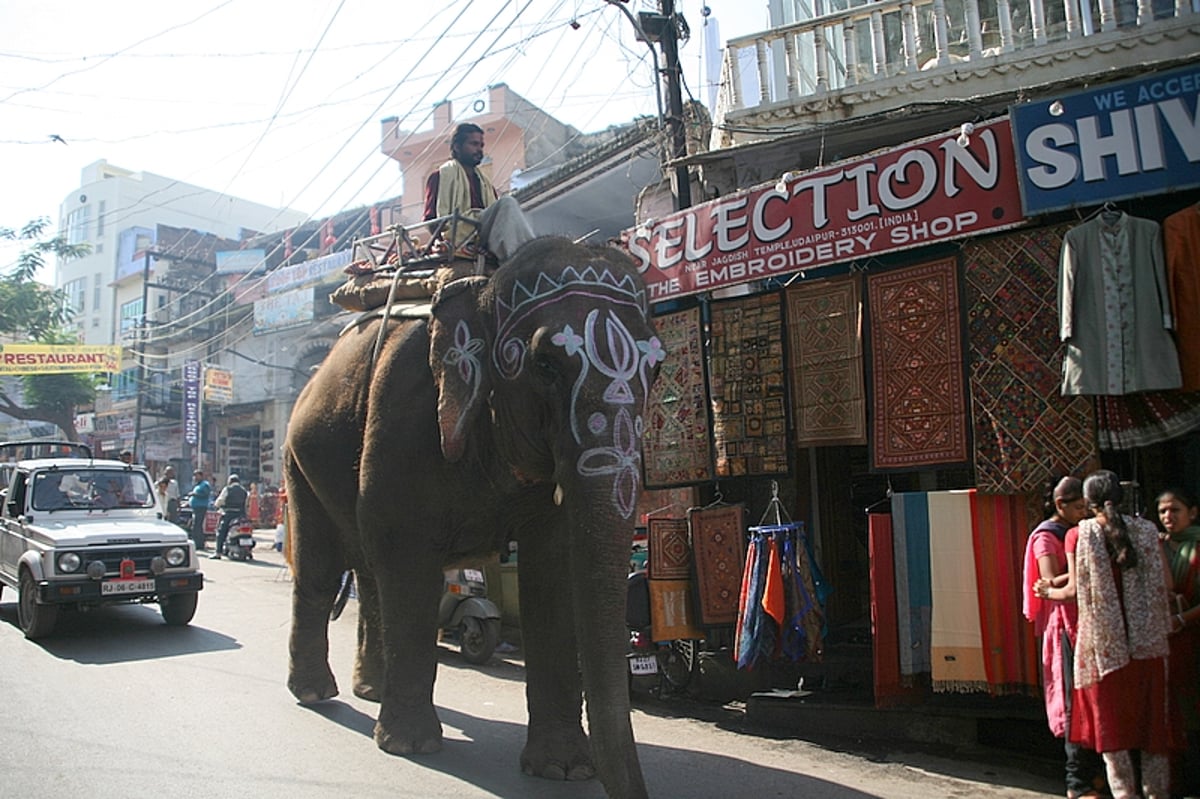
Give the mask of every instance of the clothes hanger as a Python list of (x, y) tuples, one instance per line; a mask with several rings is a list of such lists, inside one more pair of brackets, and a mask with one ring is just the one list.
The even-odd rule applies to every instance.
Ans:
[[(759, 523), (759, 527), (771, 524), (778, 526), (782, 526), (791, 524), (792, 520), (783, 505), (779, 497), (779, 486), (777, 481), (771, 480), (771, 498)], [(768, 522), (768, 516), (774, 511), (774, 523)]]
[(714, 497), (713, 501), (698, 510), (706, 510), (730, 504), (725, 502), (719, 485), (719, 481), (714, 481)]
[(1102, 206), (1080, 220), (1081, 224), (1091, 220), (1099, 216), (1103, 216), (1104, 220), (1110, 222), (1116, 220), (1109, 217), (1111, 215), (1120, 218), (1125, 213), (1111, 201), (1105, 201)]
[(677, 501), (673, 501), (673, 502), (648, 512), (643, 516), (648, 520), (649, 518), (657, 516), (665, 511), (676, 509), (684, 510), (685, 514), (689, 507), (686, 505)]
[(887, 487), (884, 497), (868, 505), (864, 509), (865, 513), (870, 514), (873, 509), (887, 502), (890, 502), (893, 497), (894, 492), (889, 476), (887, 479)]

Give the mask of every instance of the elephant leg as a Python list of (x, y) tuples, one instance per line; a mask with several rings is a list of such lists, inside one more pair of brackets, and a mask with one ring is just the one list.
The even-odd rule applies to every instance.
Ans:
[(364, 571), (356, 571), (356, 585), (358, 597), (358, 645), (353, 677), (353, 693), (360, 698), (377, 702), (382, 699), (384, 678), (384, 654), (380, 615), (379, 597), (373, 573)]
[(442, 746), (441, 724), (433, 705), (433, 688), (437, 666), (436, 622), (438, 602), (444, 581), (436, 552), (401, 551), (394, 543), (395, 538), (389, 538), (393, 543), (387, 548), (374, 548), (379, 564), (375, 571), (379, 602), (384, 671), (380, 710), (374, 734), (378, 747), (392, 754), (420, 754), (438, 751)]
[(339, 551), (336, 527), (290, 457), (285, 464), (289, 474), (289, 509), (292, 538), (292, 567), (293, 575), (292, 624), (289, 641), (289, 689), (302, 705), (330, 699), (338, 694), (338, 688), (328, 661), (328, 621), (343, 567)]
[(521, 768), (525, 774), (556, 780), (587, 780), (595, 775), (588, 739), (582, 728), (582, 689), (578, 661), (569, 567), (561, 547), (562, 538), (556, 533), (564, 526), (558, 518), (544, 518), (524, 527), (519, 539), (519, 580), (522, 638), (526, 667), (526, 689), (529, 720), (526, 744), (521, 755)]

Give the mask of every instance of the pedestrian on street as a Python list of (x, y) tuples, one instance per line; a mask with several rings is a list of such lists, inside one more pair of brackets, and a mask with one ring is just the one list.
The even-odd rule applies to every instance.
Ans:
[(230, 473), (226, 485), (221, 491), (216, 501), (216, 507), (221, 510), (221, 518), (218, 528), (214, 552), (210, 558), (215, 559), (221, 559), (228, 533), (230, 528), (235, 521), (245, 516), (246, 510), (246, 503), (249, 495), (245, 488), (241, 486), (239, 475)]
[(180, 500), (180, 492), (178, 482), (175, 476), (175, 470), (173, 466), (167, 465), (164, 470), (161, 479), (166, 481), (165, 494), (165, 509), (168, 521), (177, 522)]
[[(1159, 544), (1157, 528), (1147, 520), (1120, 513), (1123, 490), (1116, 473), (1101, 469), (1084, 480), (1083, 493), (1094, 515), (1067, 533), (1068, 580), (1061, 588), (1052, 587), (1049, 581), (1039, 580), (1035, 587), (1040, 597), (1060, 600), (1075, 597), (1079, 613), (1069, 738), (1102, 754), (1113, 799), (1143, 796), (1147, 799), (1167, 799), (1170, 781), (1169, 754), (1180, 747), (1182, 737), (1177, 710), (1167, 693), (1168, 636), (1180, 623), (1169, 609), (1170, 572)], [(1130, 752), (1140, 752), (1140, 781)]]
[(1035, 634), (1041, 638), (1043, 690), (1047, 720), (1052, 735), (1063, 740), (1066, 760), (1066, 794), (1069, 799), (1099, 795), (1094, 780), (1103, 773), (1101, 759), (1095, 752), (1069, 739), (1073, 660), (1077, 623), (1077, 608), (1074, 600), (1043, 600), (1034, 593), (1034, 585), (1040, 578), (1060, 586), (1067, 581), (1066, 535), (1089, 513), (1082, 491), (1082, 480), (1069, 476), (1061, 479), (1053, 488), (1044, 507), (1047, 517), (1032, 532), (1026, 545), (1024, 613), (1027, 619), (1034, 623)]
[(203, 552), (205, 548), (205, 518), (211, 500), (212, 490), (210, 483), (205, 479), (203, 470), (197, 468), (193, 474), (193, 487), (187, 499), (192, 512), (191, 529), (192, 538), (197, 552)]

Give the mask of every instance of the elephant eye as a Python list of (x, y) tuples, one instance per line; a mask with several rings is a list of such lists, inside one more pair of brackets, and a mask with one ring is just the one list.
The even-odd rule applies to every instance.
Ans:
[(545, 354), (540, 354), (532, 358), (536, 376), (548, 384), (556, 382), (560, 375), (558, 367), (552, 358)]

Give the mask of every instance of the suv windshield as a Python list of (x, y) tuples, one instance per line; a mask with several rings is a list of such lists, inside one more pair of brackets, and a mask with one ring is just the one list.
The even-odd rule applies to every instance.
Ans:
[(47, 511), (75, 508), (98, 509), (125, 508), (154, 508), (155, 498), (148, 479), (144, 473), (136, 471), (123, 471), (112, 469), (74, 468), (65, 468), (39, 472), (34, 477), (32, 488), (32, 509)]

